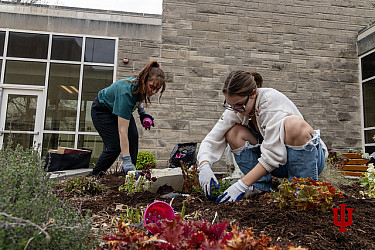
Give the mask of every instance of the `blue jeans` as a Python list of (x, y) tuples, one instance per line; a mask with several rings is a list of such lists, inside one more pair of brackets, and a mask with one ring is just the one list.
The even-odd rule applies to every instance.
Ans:
[[(281, 165), (270, 173), (267, 174), (259, 179), (253, 186), (260, 190), (269, 192), (271, 190), (272, 176), (280, 178), (288, 178), (289, 182), (294, 177), (300, 178), (301, 177), (307, 178), (308, 176), (318, 181), (318, 175), (323, 171), (325, 164), (325, 157), (320, 142), (320, 136), (317, 134), (313, 134), (312, 139), (303, 146), (286, 146), (287, 154), (287, 160), (285, 165)], [(250, 171), (258, 164), (258, 159), (261, 155), (260, 144), (252, 146), (248, 141), (244, 144), (246, 145), (241, 148), (238, 154), (239, 149), (232, 151), (237, 164), (242, 172), (246, 175)]]

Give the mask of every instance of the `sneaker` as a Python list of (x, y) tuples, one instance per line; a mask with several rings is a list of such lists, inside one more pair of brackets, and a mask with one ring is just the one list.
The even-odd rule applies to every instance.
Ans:
[(261, 190), (254, 187), (255, 186), (250, 186), (246, 191), (244, 195), (244, 198), (247, 198), (253, 195), (262, 194), (267, 192), (262, 190)]

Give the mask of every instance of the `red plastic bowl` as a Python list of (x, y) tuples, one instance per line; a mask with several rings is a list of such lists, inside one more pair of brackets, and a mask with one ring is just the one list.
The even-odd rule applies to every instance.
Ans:
[[(160, 225), (160, 220), (166, 219), (170, 220), (174, 218), (175, 214), (173, 209), (168, 203), (161, 201), (155, 201), (148, 206), (145, 211), (143, 219), (145, 225), (152, 223), (156, 223), (159, 227)], [(152, 234), (156, 233), (152, 230), (148, 229)]]

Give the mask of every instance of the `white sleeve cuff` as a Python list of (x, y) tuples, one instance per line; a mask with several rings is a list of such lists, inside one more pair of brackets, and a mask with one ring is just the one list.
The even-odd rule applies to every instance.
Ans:
[(277, 168), (275, 167), (274, 167), (265, 162), (262, 158), (259, 158), (258, 161), (263, 167), (266, 171), (270, 173), (271, 172), (275, 169)]

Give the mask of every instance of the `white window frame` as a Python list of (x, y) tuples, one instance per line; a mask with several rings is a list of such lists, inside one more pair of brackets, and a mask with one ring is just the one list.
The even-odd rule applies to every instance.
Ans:
[[(118, 46), (119, 38), (117, 37), (102, 36), (79, 34), (62, 33), (38, 31), (25, 30), (11, 29), (0, 29), (0, 31), (5, 31), (4, 51), (2, 56), (0, 56), (2, 63), (0, 79), (0, 104), (2, 100), (2, 89), (7, 88), (26, 90), (42, 90), (43, 92), (42, 98), (44, 110), (41, 113), (42, 128), (40, 132), (41, 136), (41, 141), (42, 143), (44, 134), (65, 134), (74, 135), (75, 140), (74, 143), (74, 147), (77, 148), (79, 135), (100, 135), (96, 132), (79, 132), (79, 120), (81, 100), (82, 96), (83, 72), (83, 68), (85, 65), (89, 65), (113, 67), (113, 77), (112, 82), (116, 81), (117, 70)], [(76, 126), (75, 131), (62, 131), (44, 130), (45, 116), (47, 104), (48, 83), (50, 66), (51, 63), (73, 64), (80, 65), (80, 70), (79, 89), (77, 107)], [(49, 34), (49, 39), (47, 59), (16, 58), (12, 57), (7, 57), (7, 52), (9, 36), (9, 32), (19, 32), (37, 34)], [(27, 85), (5, 84), (4, 85), (5, 71), (6, 60), (14, 60), (34, 62), (42, 62), (46, 63), (46, 70), (44, 86)], [(52, 36), (63, 36), (78, 37), (83, 38), (82, 45), (81, 61), (75, 61), (51, 60)], [(84, 57), (86, 41), (86, 38), (111, 39), (115, 40), (114, 64), (102, 63), (84, 62)]]
[(362, 79), (362, 58), (368, 55), (375, 53), (375, 48), (373, 48), (373, 49), (360, 56), (359, 57), (359, 70), (360, 90), (360, 96), (361, 116), (361, 129), (362, 145), (362, 149), (364, 153), (365, 151), (365, 147), (370, 146), (375, 146), (375, 142), (373, 143), (366, 143), (365, 138), (365, 131), (372, 130), (374, 130), (375, 128), (375, 127), (369, 127), (365, 128), (364, 121), (364, 108), (363, 89), (363, 83), (365, 83), (367, 82), (375, 79), (375, 76), (369, 77), (371, 78)]

